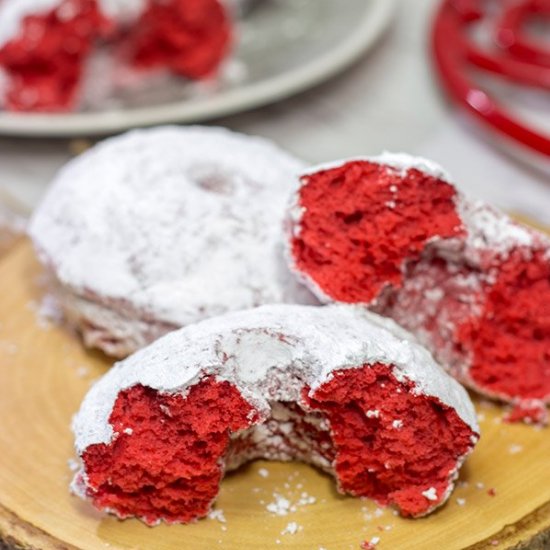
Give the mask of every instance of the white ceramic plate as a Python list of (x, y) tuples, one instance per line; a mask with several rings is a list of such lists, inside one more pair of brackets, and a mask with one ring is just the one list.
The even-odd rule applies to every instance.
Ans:
[(35, 136), (68, 136), (113, 133), (133, 127), (174, 122), (195, 122), (242, 111), (277, 101), (315, 85), (332, 76), (350, 64), (374, 44), (390, 20), (395, 4), (394, 0), (259, 0), (240, 25), (239, 33), (240, 39), (233, 60), (229, 62), (219, 82), (201, 85), (186, 83), (180, 79), (154, 79), (145, 87), (110, 92), (99, 100), (85, 103), (81, 110), (67, 114), (31, 114), (0, 112), (0, 133), (6, 135)]

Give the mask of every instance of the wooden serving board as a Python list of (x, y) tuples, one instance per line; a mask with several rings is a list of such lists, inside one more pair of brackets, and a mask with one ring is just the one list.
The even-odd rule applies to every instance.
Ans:
[[(101, 354), (84, 351), (78, 338), (62, 327), (48, 326), (37, 312), (41, 298), (40, 271), (29, 243), (22, 242), (0, 261), (0, 537), (5, 547), (53, 549), (157, 549), (212, 550), (218, 548), (238, 550), (294, 548), (308, 550), (358, 549), (361, 542), (379, 536), (377, 549), (422, 550), (550, 548), (550, 429), (502, 423), (502, 409), (493, 404), (477, 400), (482, 436), (479, 445), (462, 470), (459, 485), (445, 507), (425, 519), (407, 520), (395, 516), (390, 509), (380, 509), (371, 501), (338, 496), (331, 478), (304, 464), (254, 462), (225, 478), (216, 508), (224, 512), (226, 523), (209, 518), (190, 525), (148, 527), (136, 520), (121, 521), (93, 510), (90, 505), (69, 494), (68, 486), (72, 473), (67, 462), (74, 457), (69, 423), (91, 383), (108, 369), (111, 362)], [(297, 507), (287, 515), (277, 516), (265, 509), (277, 492)], [(294, 534), (281, 534), (290, 522), (296, 522), (299, 530)], [(306, 502), (313, 495), (315, 502)]]

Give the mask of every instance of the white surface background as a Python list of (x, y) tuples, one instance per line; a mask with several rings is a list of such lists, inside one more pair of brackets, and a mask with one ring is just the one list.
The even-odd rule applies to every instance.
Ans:
[[(543, 223), (550, 224), (550, 163), (543, 161), (542, 171), (530, 160), (520, 162), (487, 142), (485, 133), (460, 115), (448, 104), (435, 81), (428, 52), (430, 19), (438, 0), (399, 0), (395, 19), (389, 30), (375, 48), (353, 67), (331, 81), (292, 99), (265, 108), (215, 121), (233, 129), (271, 138), (292, 152), (314, 163), (355, 155), (376, 154), (383, 150), (404, 151), (429, 157), (441, 163), (451, 174), (459, 185), (471, 194), (491, 201), (505, 208), (536, 218)], [(0, 138), (0, 185), (30, 208), (37, 204), (56, 170), (71, 156), (67, 140), (32, 140)]]

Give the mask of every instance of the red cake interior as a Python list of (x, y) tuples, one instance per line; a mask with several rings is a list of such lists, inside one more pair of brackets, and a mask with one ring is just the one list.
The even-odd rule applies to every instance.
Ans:
[[(348, 369), (336, 372), (331, 380), (321, 386), (308, 401), (309, 406), (326, 414), (331, 426), (333, 442), (336, 450), (335, 470), (341, 490), (354, 495), (374, 498), (380, 503), (397, 505), (404, 516), (415, 516), (424, 514), (436, 503), (442, 500), (449, 486), (449, 477), (456, 468), (457, 459), (468, 451), (472, 444), (471, 437), (473, 433), (454, 411), (435, 398), (414, 394), (414, 385), (411, 381), (398, 382), (387, 365), (376, 364), (370, 368)], [(436, 493), (433, 500), (421, 494), (433, 487)]]
[(43, 15), (34, 15), (26, 17), (18, 36), (0, 48), (0, 66), (6, 71), (10, 78), (5, 100), (7, 108), (16, 111), (54, 111), (70, 109), (73, 105), (83, 69), (84, 62), (90, 52), (93, 43), (108, 25), (99, 12), (95, 0), (65, 0), (59, 7)]
[(548, 399), (550, 395), (550, 262), (542, 251), (535, 252), (527, 262), (525, 259), (527, 252), (517, 248), (499, 268), (495, 283), (487, 286), (485, 300), (481, 316), (468, 319), (458, 330), (458, 339), (466, 350), (471, 350), (473, 357), (472, 366), (469, 373), (473, 380), (482, 387), (501, 395)]
[(164, 395), (143, 386), (135, 386), (120, 393), (110, 418), (113, 429), (119, 434), (110, 445), (98, 444), (88, 447), (83, 456), (89, 483), (93, 490), (88, 491), (97, 507), (114, 509), (121, 517), (135, 515), (152, 524), (162, 518), (169, 522), (188, 522), (205, 515), (217, 493), (223, 472), (220, 459), (225, 453), (229, 444), (229, 433), (247, 428), (254, 419), (254, 411), (232, 384), (207, 379), (191, 388), (187, 396), (175, 395)]
[(414, 169), (408, 170), (405, 174), (383, 165), (366, 161), (353, 161), (339, 167), (321, 171), (303, 178), (304, 187), (300, 190), (300, 204), (305, 210), (300, 222), (300, 233), (293, 238), (292, 248), (297, 267), (308, 274), (326, 294), (338, 301), (368, 303), (375, 299), (388, 283), (398, 288), (402, 285), (404, 263), (418, 258), (431, 237), (453, 237), (462, 234), (464, 230), (455, 209), (455, 191), (452, 186), (443, 181)]
[[(260, 433), (245, 429), (259, 421), (254, 411), (231, 384), (208, 378), (193, 386), (186, 397), (163, 395), (138, 385), (120, 393), (110, 418), (113, 428), (118, 434), (110, 444), (91, 445), (83, 454), (89, 486), (88, 495), (97, 507), (116, 510), (120, 517), (135, 515), (152, 524), (162, 518), (169, 522), (188, 522), (206, 515), (218, 491), (219, 484), (226, 468), (234, 468), (251, 459), (300, 460), (314, 464), (336, 475), (341, 490), (353, 495), (371, 497), (382, 503), (396, 504), (406, 516), (422, 515), (444, 498), (458, 458), (469, 450), (473, 433), (455, 412), (434, 398), (415, 395), (413, 383), (397, 381), (388, 366), (378, 365), (340, 371), (308, 397), (308, 388), (303, 389), (303, 403), (277, 402), (272, 404), (272, 416), (263, 422)], [(421, 493), (433, 487), (436, 492), (431, 499)]]

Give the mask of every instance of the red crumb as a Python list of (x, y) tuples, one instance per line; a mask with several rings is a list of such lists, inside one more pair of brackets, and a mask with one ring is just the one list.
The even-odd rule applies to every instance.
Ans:
[[(373, 366), (335, 372), (332, 379), (319, 387), (310, 398), (304, 390), (304, 397), (309, 407), (325, 413), (331, 425), (333, 442), (336, 450), (335, 469), (340, 489), (353, 495), (373, 498), (383, 504), (396, 504), (404, 516), (417, 516), (426, 513), (443, 499), (449, 484), (449, 477), (456, 469), (457, 458), (471, 449), (473, 432), (458, 416), (456, 412), (434, 398), (415, 394), (413, 382), (398, 382), (388, 366), (377, 364)], [(424, 496), (427, 490), (435, 495), (433, 499)], [(396, 429), (394, 420), (402, 420), (402, 425)]]
[(534, 399), (550, 396), (550, 263), (542, 251), (533, 252), (517, 249), (498, 267), (498, 276), (495, 283), (486, 288), (482, 315), (478, 318), (471, 318), (458, 329), (458, 338), (464, 347), (474, 353), (470, 375), (476, 384), (497, 395), (512, 396)]
[(361, 550), (375, 550), (376, 548), (376, 546), (372, 543), (368, 541), (363, 541), (360, 545)]
[(456, 237), (464, 231), (454, 205), (455, 191), (451, 185), (414, 169), (409, 170), (403, 179), (399, 172), (380, 164), (364, 161), (354, 161), (344, 165), (303, 177), (304, 186), (300, 192), (300, 206), (306, 208), (300, 223), (301, 231), (292, 241), (293, 254), (298, 268), (307, 273), (331, 298), (345, 302), (370, 302), (377, 298), (386, 285), (390, 284), (397, 288), (401, 287), (403, 264), (418, 258), (431, 237)]
[(492, 497), (496, 496), (496, 490), (494, 488), (490, 488), (489, 490), (488, 488), (487, 494)]
[(511, 423), (516, 422), (523, 422), (527, 424), (533, 424), (541, 426), (544, 426), (548, 424), (548, 411), (543, 401), (532, 399), (530, 400), (522, 400), (516, 403), (512, 411), (504, 416), (504, 420)]
[[(188, 522), (205, 515), (218, 492), (220, 480), (223, 474), (221, 460), (228, 447), (230, 433), (245, 429), (251, 424), (254, 411), (234, 386), (227, 382), (217, 382), (210, 377), (192, 387), (186, 397), (179, 395), (163, 395), (142, 386), (134, 386), (119, 394), (109, 421), (118, 434), (110, 444), (89, 445), (83, 456), (89, 483), (88, 495), (97, 507), (114, 509), (121, 516), (137, 515), (151, 525), (162, 518), (169, 522)], [(124, 432), (130, 428), (131, 435)]]
[(167, 67), (177, 74), (194, 79), (210, 76), (215, 72), (230, 48), (232, 30), (230, 21), (225, 9), (219, 0), (169, 0), (164, 2), (151, 2), (136, 24), (129, 29), (121, 44), (126, 55), (130, 56), (136, 66), (146, 68)]
[[(99, 12), (95, 0), (65, 0), (55, 9), (44, 15), (32, 15), (25, 18), (19, 35), (0, 48), (0, 66), (9, 74), (9, 82), (5, 100), (7, 108), (17, 111), (54, 111), (71, 109), (74, 104), (85, 61), (89, 54), (93, 43), (109, 25)], [(68, 12), (74, 16), (67, 16)]]

